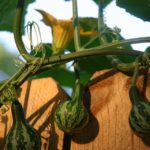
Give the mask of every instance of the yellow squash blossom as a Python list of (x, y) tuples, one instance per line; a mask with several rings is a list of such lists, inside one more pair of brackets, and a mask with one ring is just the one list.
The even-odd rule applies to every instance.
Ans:
[[(64, 50), (72, 39), (73, 39), (73, 35), (74, 29), (73, 24), (73, 20), (69, 19), (71, 20), (59, 20), (55, 18), (55, 17), (48, 13), (42, 10), (37, 10), (38, 12), (42, 14), (43, 18), (43, 21), (44, 23), (52, 28), (52, 47), (54, 54), (60, 53), (64, 51)], [(80, 26), (80, 35), (83, 36), (94, 36), (98, 34), (96, 31), (94, 31), (84, 32), (82, 28)]]

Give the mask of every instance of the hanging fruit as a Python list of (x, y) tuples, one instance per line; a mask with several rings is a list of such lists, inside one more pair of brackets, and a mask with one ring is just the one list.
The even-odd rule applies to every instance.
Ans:
[(7, 136), (6, 137), (6, 150), (40, 150), (41, 148), (41, 143), (40, 134), (31, 126), (26, 122), (24, 115), (23, 109), (21, 105), (18, 100), (14, 100), (11, 107), (12, 111), (13, 123), (11, 129), (9, 131)]
[(80, 132), (80, 130), (86, 126), (89, 120), (89, 115), (87, 110), (84, 105), (82, 99), (83, 101), (83, 93), (84, 89), (83, 86), (80, 81), (79, 76), (78, 76), (75, 83), (75, 88), (74, 86), (72, 98), (71, 100), (68, 100), (63, 103), (59, 105), (55, 112), (55, 121), (59, 128), (65, 132), (69, 133), (76, 132)]
[(139, 74), (139, 65), (136, 65), (136, 69), (135, 67), (132, 83), (132, 84), (129, 90), (129, 94), (132, 104), (132, 108), (129, 117), (129, 122), (131, 127), (135, 133), (141, 137), (150, 137), (150, 102), (145, 101), (140, 94), (140, 93), (136, 85), (137, 78)]

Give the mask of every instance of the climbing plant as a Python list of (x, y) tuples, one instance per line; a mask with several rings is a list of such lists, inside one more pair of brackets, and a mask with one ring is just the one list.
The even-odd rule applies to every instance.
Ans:
[[(150, 58), (149, 47), (143, 52), (133, 49), (129, 44), (150, 42), (150, 37), (142, 37), (130, 39), (124, 39), (120, 34), (120, 29), (116, 27), (112, 29), (108, 27), (103, 18), (103, 9), (112, 1), (94, 0), (94, 2), (99, 6), (99, 13), (97, 18), (79, 18), (78, 15), (77, 0), (72, 0), (73, 19), (67, 20), (59, 20), (52, 15), (43, 10), (37, 9), (36, 11), (42, 15), (44, 23), (52, 28), (52, 36), (53, 38), (52, 43), (42, 43), (42, 39), (37, 45), (33, 45), (33, 38), (32, 33), (35, 28), (40, 38), (40, 27), (34, 22), (29, 22), (26, 26), (30, 42), (30, 51), (29, 53), (22, 39), (22, 35), (25, 31), (24, 18), (28, 4), (35, 0), (16, 0), (8, 1), (4, 0), (0, 5), (1, 12), (0, 26), (0, 30), (5, 30), (13, 32), (16, 45), (19, 52), (23, 58), (24, 62), (18, 71), (9, 79), (1, 82), (0, 91), (0, 104), (1, 108), (5, 105), (12, 104), (13, 125), (6, 138), (6, 146), (7, 150), (24, 148), (29, 149), (40, 149), (40, 139), (36, 130), (27, 123), (24, 117), (22, 106), (17, 99), (16, 92), (20, 85), (29, 78), (37, 78), (50, 76), (56, 79), (61, 85), (66, 86), (73, 87), (72, 98), (61, 104), (56, 110), (54, 114), (55, 121), (60, 129), (67, 133), (79, 132), (88, 123), (89, 119), (88, 111), (84, 105), (82, 100), (83, 100), (84, 87), (89, 80), (91, 76), (95, 71), (104, 69), (113, 68), (119, 71), (127, 74), (131, 76), (133, 75), (133, 81), (129, 93), (133, 107), (129, 118), (131, 127), (141, 137), (150, 135), (150, 104), (146, 102), (140, 102), (141, 98), (136, 85), (136, 81), (140, 71), (148, 69), (150, 65)], [(127, 11), (146, 20), (149, 20), (148, 11), (150, 10), (139, 11), (139, 9), (133, 9), (140, 6), (148, 8), (149, 6), (146, 1), (138, 1), (134, 6), (134, 0), (126, 1), (117, 0), (116, 2), (120, 7), (125, 7)], [(72, 61), (73, 71), (65, 64)], [(15, 137), (23, 137), (19, 139)], [(10, 17), (6, 17), (7, 14)]]

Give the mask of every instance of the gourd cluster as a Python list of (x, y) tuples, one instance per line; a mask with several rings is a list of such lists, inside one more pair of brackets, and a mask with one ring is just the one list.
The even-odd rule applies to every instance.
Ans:
[(140, 94), (139, 90), (136, 84), (139, 75), (140, 69), (139, 71), (140, 65), (140, 58), (138, 58), (136, 64), (134, 71), (132, 82), (132, 84), (129, 90), (129, 94), (132, 104), (132, 108), (129, 117), (129, 122), (131, 127), (135, 133), (139, 136), (143, 138), (150, 138), (150, 102), (146, 101)]
[[(88, 111), (84, 105), (83, 100), (84, 88), (81, 82), (79, 74), (77, 62), (75, 62), (74, 65), (74, 70), (76, 78), (76, 79), (74, 87), (72, 94), (72, 98), (60, 104), (56, 109), (54, 114), (54, 118), (56, 123), (61, 130), (67, 133), (69, 133), (80, 132), (87, 124), (89, 120), (89, 115)], [(36, 130), (31, 126), (28, 124), (24, 116), (24, 114), (22, 106), (18, 100), (14, 99), (12, 102), (11, 110), (12, 109), (13, 124), (6, 137), (6, 149), (9, 150), (17, 150), (21, 149), (28, 150), (40, 150), (41, 148), (41, 140), (40, 135), (37, 130)], [(133, 131), (139, 136), (143, 138), (144, 137), (149, 137), (150, 135), (150, 102), (145, 101), (140, 94), (139, 90), (136, 84), (137, 84), (137, 80), (140, 73), (140, 69), (145, 65), (145, 56), (140, 56), (136, 59), (133, 73), (132, 82), (131, 86), (129, 90), (129, 96), (131, 100), (132, 104), (132, 108), (129, 117), (129, 123)]]
[[(132, 108), (129, 117), (129, 123), (132, 129), (135, 133), (141, 137), (150, 137), (150, 103), (144, 100), (141, 95), (136, 84), (138, 77), (140, 73), (141, 69), (147, 69), (149, 65), (149, 52), (146, 51), (142, 56), (137, 57), (136, 61), (132, 63), (128, 64), (120, 63), (120, 62), (117, 56), (108, 55), (107, 57), (111, 62), (114, 67), (115, 68), (122, 72), (129, 72), (133, 75), (132, 82), (131, 86), (129, 90), (129, 96), (131, 100), (132, 104)], [(75, 83), (73, 90), (71, 99), (65, 101), (60, 104), (56, 109), (54, 115), (54, 119), (58, 127), (64, 132), (69, 133), (79, 132), (88, 124), (89, 120), (89, 113), (83, 102), (84, 88), (81, 82), (79, 70), (77, 61), (74, 61), (74, 73), (76, 78)], [(41, 141), (40, 134), (33, 127), (28, 124), (25, 118), (22, 106), (15, 96), (15, 94), (13, 94), (12, 104), (11, 108), (12, 110), (13, 124), (6, 137), (5, 144), (7, 150), (17, 150), (21, 149), (28, 150), (41, 150)], [(104, 33), (100, 40), (101, 44), (112, 42), (114, 40), (119, 40), (116, 38), (120, 38), (117, 33), (110, 29), (106, 27), (106, 34)], [(7, 99), (12, 96), (7, 95)], [(9, 94), (12, 95), (12, 93)]]
[[(107, 57), (111, 62), (113, 67), (118, 70), (124, 73), (129, 74), (132, 76), (132, 83), (130, 88), (129, 89), (129, 96), (132, 104), (132, 108), (129, 117), (129, 123), (131, 128), (136, 134), (142, 138), (146, 138), (149, 139), (150, 137), (150, 102), (146, 101), (141, 95), (137, 86), (137, 82), (138, 76), (144, 72), (144, 70), (148, 70), (150, 63), (149, 58), (150, 60), (150, 56), (149, 49), (148, 47), (145, 52), (141, 55), (136, 58), (134, 62), (128, 63), (124, 63), (119, 60), (117, 56), (109, 55)], [(101, 39), (106, 43), (110, 42), (109, 41), (108, 38), (111, 39), (110, 43), (111, 42), (115, 40), (119, 40), (120, 37), (119, 36), (117, 32), (111, 29), (106, 29), (110, 31), (108, 32), (105, 33)]]
[[(84, 88), (82, 84), (81, 83), (77, 66), (77, 63), (74, 63), (74, 67), (76, 78), (75, 85), (73, 90), (72, 99), (66, 101), (59, 105), (54, 114), (55, 121), (59, 128), (65, 132), (69, 133), (78, 132), (83, 128), (85, 127), (89, 120), (89, 114), (83, 103), (83, 96)], [(40, 150), (41, 148), (41, 140), (40, 135), (37, 130), (32, 127), (32, 126), (28, 124), (25, 118), (23, 110), (21, 103), (17, 99), (13, 99), (11, 108), (12, 112), (13, 122), (12, 126), (8, 133), (6, 137), (5, 144), (6, 149), (9, 150)]]

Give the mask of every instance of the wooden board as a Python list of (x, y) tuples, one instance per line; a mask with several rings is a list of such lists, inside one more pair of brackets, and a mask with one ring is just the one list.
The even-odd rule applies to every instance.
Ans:
[[(131, 78), (121, 73), (119, 73), (113, 70), (106, 70), (104, 71), (96, 72), (93, 76), (89, 86), (90, 92), (90, 104), (91, 116), (91, 120), (89, 125), (84, 130), (81, 134), (75, 135), (72, 141), (71, 148), (73, 150), (150, 150), (150, 146), (145, 144), (141, 139), (134, 134), (129, 126), (128, 119), (129, 113), (131, 109), (131, 104), (128, 93), (129, 87), (131, 83)], [(146, 90), (146, 96), (150, 98), (150, 80), (148, 80), (148, 84), (146, 88), (143, 88), (143, 77), (141, 76), (137, 86), (142, 90)], [(150, 140), (148, 142), (147, 144), (150, 144)]]
[[(69, 98), (68, 97), (68, 96), (52, 78), (42, 78), (44, 79), (39, 79), (25, 82), (22, 86), (18, 95), (19, 99), (23, 106), (26, 118), (29, 123), (40, 132), (42, 141), (42, 150), (47, 150), (52, 149), (54, 150), (63, 148), (62, 147), (63, 137), (63, 133), (54, 126), (53, 115), (54, 110), (59, 103)], [(6, 114), (1, 117), (2, 118), (0, 124), (0, 150), (4, 148), (4, 138), (6, 135), (11, 126), (12, 122), (11, 111), (9, 110)]]
[[(128, 93), (129, 87), (131, 83), (131, 78), (125, 74), (119, 73), (114, 70), (106, 70), (104, 71), (100, 71), (95, 73), (92, 78), (87, 89), (86, 88), (85, 101), (86, 105), (90, 110), (90, 121), (88, 125), (83, 129), (81, 133), (70, 135), (72, 136), (71, 145), (71, 150), (150, 150), (150, 140), (149, 143), (144, 143), (142, 139), (136, 136), (132, 131), (129, 125), (128, 120), (129, 113), (131, 109), (131, 104)], [(42, 150), (62, 150), (62, 147), (64, 135), (57, 127), (53, 122), (52, 115), (56, 107), (60, 101), (67, 99), (67, 96), (64, 92), (54, 80), (50, 78), (44, 78), (25, 82), (22, 87), (19, 98), (23, 105), (28, 122), (41, 132), (42, 144)], [(5, 116), (1, 116), (0, 125), (0, 136), (1, 146), (4, 137), (8, 131), (11, 125), (12, 121), (9, 110)], [(145, 89), (143, 83), (143, 76), (141, 76), (138, 83), (138, 86), (141, 91), (145, 91), (146, 97), (150, 97), (150, 80), (149, 78)]]

